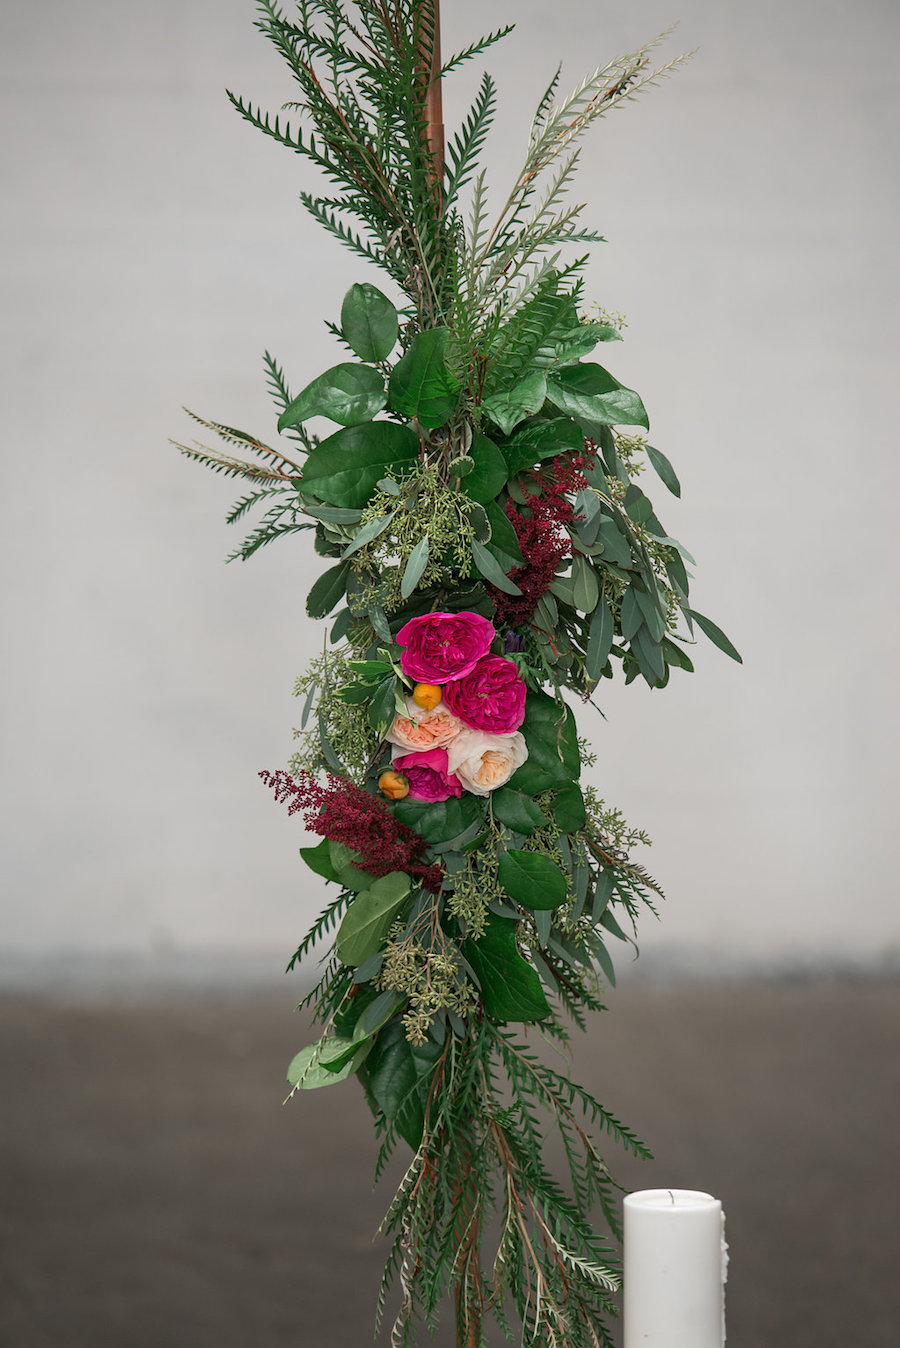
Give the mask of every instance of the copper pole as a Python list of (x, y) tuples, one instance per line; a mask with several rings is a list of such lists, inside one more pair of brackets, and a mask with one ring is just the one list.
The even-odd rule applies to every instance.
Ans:
[(433, 41), (430, 55), (429, 82), (426, 97), (427, 137), (432, 160), (433, 182), (439, 193), (443, 178), (445, 149), (442, 107), (440, 24), (440, 0), (432, 0), (433, 22), (434, 26)]

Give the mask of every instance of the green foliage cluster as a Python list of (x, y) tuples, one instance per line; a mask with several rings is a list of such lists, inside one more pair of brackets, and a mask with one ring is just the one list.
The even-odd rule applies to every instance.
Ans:
[[(586, 700), (615, 672), (664, 688), (674, 668), (689, 671), (696, 628), (736, 660), (730, 639), (689, 602), (689, 553), (667, 532), (637, 479), (649, 468), (674, 497), (682, 491), (670, 460), (645, 438), (650, 422), (642, 399), (594, 357), (621, 340), (624, 319), (589, 305), (583, 294), (584, 257), (566, 251), (596, 242), (571, 194), (583, 134), (603, 115), (673, 69), (651, 65), (652, 44), (596, 70), (568, 96), (558, 94), (558, 72), (537, 106), (522, 166), (494, 211), (479, 159), (495, 113), (496, 89), (487, 74), (442, 163), (426, 113), (429, 86), (506, 35), (499, 29), (435, 67), (435, 0), (297, 0), (290, 15), (273, 0), (260, 0), (258, 26), (285, 60), (298, 94), (285, 117), (229, 94), (244, 119), (315, 166), (333, 195), (300, 194), (305, 208), (342, 244), (384, 273), (393, 298), (367, 280), (352, 285), (330, 330), (349, 354), (294, 392), (268, 352), (264, 369), (277, 412), (278, 448), (223, 423), (196, 419), (226, 447), (179, 446), (192, 460), (250, 483), (228, 520), (259, 519), (233, 556), (245, 558), (282, 535), (308, 531), (325, 566), (306, 598), (309, 617), (329, 620), (329, 645), (296, 683), (303, 711), (292, 771), (326, 771), (375, 795), (392, 755), (386, 736), (414, 684), (403, 672), (397, 632), (411, 617), (471, 611), (496, 622), (495, 652), (515, 659), (528, 690), (521, 732), (528, 756), (508, 781), (485, 796), (393, 802), (393, 819), (419, 840), (422, 866), (370, 874), (360, 854), (327, 834), (302, 857), (337, 893), (299, 946), (290, 968), (332, 940), (322, 975), (306, 1000), (322, 1033), (288, 1067), (292, 1093), (359, 1078), (382, 1140), (378, 1171), (401, 1141), (414, 1153), (382, 1228), (392, 1239), (382, 1298), (396, 1284), (391, 1344), (399, 1348), (436, 1322), (442, 1299), (452, 1297), (459, 1348), (483, 1348), (488, 1315), (546, 1348), (594, 1348), (611, 1343), (607, 1323), (618, 1281), (614, 1248), (590, 1226), (595, 1204), (617, 1237), (616, 1187), (590, 1133), (599, 1130), (640, 1156), (647, 1148), (566, 1075), (550, 1070), (511, 1026), (529, 1024), (558, 1045), (602, 1003), (603, 983), (615, 983), (614, 943), (632, 941), (641, 908), (653, 910), (662, 891), (629, 852), (649, 840), (580, 780), (583, 758), (567, 690)], [(564, 1141), (567, 1185), (549, 1172), (542, 1154), (547, 1116)], [(484, 1260), (493, 1212), (500, 1221), (493, 1259)]]

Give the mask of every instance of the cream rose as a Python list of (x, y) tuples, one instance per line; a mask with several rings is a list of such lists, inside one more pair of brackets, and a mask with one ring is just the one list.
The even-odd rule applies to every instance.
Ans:
[(528, 753), (524, 737), (520, 732), (504, 735), (496, 735), (472, 729), (465, 729), (448, 745), (448, 771), (457, 775), (465, 790), (476, 795), (485, 796), (508, 781), (515, 770), (526, 760)]
[(404, 752), (425, 752), (434, 748), (447, 748), (463, 730), (463, 723), (441, 703), (429, 712), (417, 706), (409, 696), (405, 700), (407, 711), (406, 715), (397, 714), (386, 736), (387, 740)]

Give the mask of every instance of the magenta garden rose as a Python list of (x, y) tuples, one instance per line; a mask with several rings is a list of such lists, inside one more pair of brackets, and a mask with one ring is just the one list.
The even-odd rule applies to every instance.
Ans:
[(517, 730), (522, 723), (525, 712), (526, 686), (514, 661), (501, 656), (488, 655), (480, 659), (470, 673), (444, 686), (444, 701), (448, 709), (469, 727), (497, 735), (507, 735)]
[(394, 766), (404, 774), (409, 784), (409, 799), (438, 802), (462, 795), (462, 784), (457, 776), (448, 771), (448, 754), (445, 749), (434, 748), (424, 752), (418, 751), (394, 756)]
[(405, 647), (400, 662), (403, 673), (419, 682), (441, 685), (452, 679), (457, 679), (473, 670), (478, 661), (487, 654), (496, 634), (493, 623), (473, 612), (463, 611), (458, 613), (438, 612), (411, 619), (397, 632), (397, 643)]

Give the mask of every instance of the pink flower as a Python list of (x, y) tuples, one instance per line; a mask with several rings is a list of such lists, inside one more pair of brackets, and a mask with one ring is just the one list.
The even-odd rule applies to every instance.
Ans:
[(400, 664), (404, 673), (419, 682), (440, 685), (469, 673), (489, 650), (496, 633), (492, 623), (474, 612), (465, 611), (457, 613), (438, 612), (411, 619), (397, 633), (397, 644), (406, 647), (401, 656)]
[(458, 775), (465, 790), (475, 795), (484, 796), (506, 783), (514, 772), (529, 756), (523, 735), (518, 732), (508, 735), (493, 735), (475, 730), (464, 730), (448, 748), (448, 768)]
[(501, 656), (488, 655), (481, 659), (470, 673), (446, 685), (444, 689), (444, 701), (448, 709), (468, 726), (494, 734), (507, 735), (517, 730), (524, 720), (526, 691), (526, 686), (514, 661)]
[(409, 799), (437, 802), (462, 795), (462, 784), (456, 776), (448, 772), (448, 755), (446, 750), (436, 748), (423, 752), (412, 752), (394, 757), (394, 766), (403, 772), (409, 783)]

